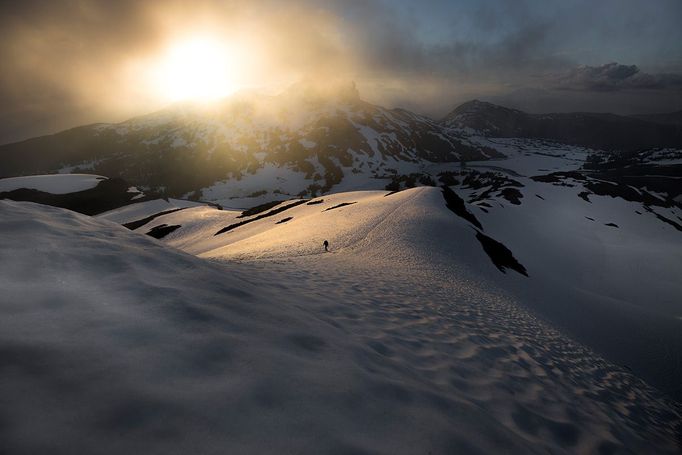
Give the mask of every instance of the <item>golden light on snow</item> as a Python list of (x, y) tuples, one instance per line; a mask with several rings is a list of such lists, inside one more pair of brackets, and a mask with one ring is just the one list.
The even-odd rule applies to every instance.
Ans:
[(243, 63), (243, 53), (217, 38), (201, 36), (194, 36), (174, 42), (169, 46), (155, 64), (151, 74), (150, 86), (160, 97), (168, 101), (193, 100), (208, 101), (224, 97), (236, 91), (240, 88), (237, 82), (237, 72)]

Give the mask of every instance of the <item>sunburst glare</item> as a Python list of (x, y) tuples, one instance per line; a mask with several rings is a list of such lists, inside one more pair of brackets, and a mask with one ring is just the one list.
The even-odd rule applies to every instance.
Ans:
[(187, 38), (173, 43), (164, 53), (154, 69), (151, 82), (155, 89), (161, 97), (169, 101), (192, 100), (208, 101), (226, 96), (236, 91), (239, 87), (236, 82), (235, 69), (240, 63), (239, 52), (230, 46), (216, 38), (200, 36)]

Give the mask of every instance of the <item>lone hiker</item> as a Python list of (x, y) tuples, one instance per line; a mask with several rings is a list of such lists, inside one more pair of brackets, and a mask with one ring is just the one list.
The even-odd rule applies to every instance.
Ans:
[(326, 240), (324, 240), (323, 245), (326, 252), (328, 252), (329, 242)]

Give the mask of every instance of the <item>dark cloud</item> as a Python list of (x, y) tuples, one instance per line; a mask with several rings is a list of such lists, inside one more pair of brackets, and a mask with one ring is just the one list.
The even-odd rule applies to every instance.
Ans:
[(483, 97), (483, 100), (532, 113), (571, 112), (614, 112), (625, 115), (648, 113), (673, 112), (680, 109), (679, 96), (675, 99), (668, 90), (635, 90), (627, 92), (627, 96), (621, 91), (576, 91), (556, 90), (544, 88), (520, 88)]
[(550, 82), (555, 88), (565, 90), (600, 91), (642, 90), (665, 90), (672, 89), (682, 90), (682, 74), (651, 74), (643, 72), (635, 65), (624, 65), (613, 62), (598, 66), (581, 65), (571, 69), (563, 74), (549, 76)]
[[(450, 20), (441, 19), (448, 31), (435, 39), (428, 34), (432, 24), (419, 22), (421, 12), (399, 7), (401, 2), (355, 1), (341, 8), (347, 20), (344, 24), (349, 46), (361, 61), (364, 68), (377, 74), (457, 76), (461, 79), (470, 74), (475, 82), (488, 77), (499, 80), (503, 70), (507, 75), (521, 71), (552, 68), (564, 62), (564, 58), (553, 54), (553, 45), (559, 38), (552, 33), (552, 20), (546, 18), (528, 19), (529, 7), (524, 6), (524, 2), (518, 2), (512, 7), (505, 3), (493, 2), (472, 3), (469, 7), (461, 10), (453, 9), (454, 1), (444, 7), (443, 16)], [(449, 27), (469, 30), (465, 33), (455, 34), (449, 32)]]

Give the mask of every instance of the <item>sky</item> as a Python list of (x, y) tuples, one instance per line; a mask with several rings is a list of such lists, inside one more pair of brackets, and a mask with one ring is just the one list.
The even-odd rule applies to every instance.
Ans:
[[(239, 90), (255, 90), (273, 94), (298, 81), (355, 81), (363, 99), (389, 107), (402, 107), (438, 118), (466, 100), (480, 99), (533, 112), (595, 111), (628, 114), (682, 110), (682, 0), (418, 0), (296, 0), (286, 1), (264, 0), (146, 0), (0, 0), (0, 144), (91, 123), (122, 121), (133, 116), (153, 112), (185, 96), (219, 94), (223, 96)], [(211, 42), (206, 56), (195, 43)]]

